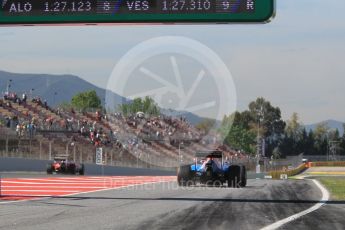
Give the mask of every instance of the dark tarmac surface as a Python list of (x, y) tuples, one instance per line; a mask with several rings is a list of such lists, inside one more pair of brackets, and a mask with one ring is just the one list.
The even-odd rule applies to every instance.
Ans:
[[(304, 210), (319, 202), (321, 193), (311, 180), (297, 180), (279, 181), (250, 179), (247, 187), (242, 189), (206, 187), (179, 188), (175, 182), (146, 185), (85, 194), (71, 197), (57, 198), (49, 198), (40, 200), (11, 203), (0, 203), (0, 229), (147, 229), (259, 229), (287, 217)], [(344, 223), (345, 205), (341, 202), (332, 202), (320, 209), (282, 227), (282, 229), (344, 229)], [(21, 177), (17, 173), (16, 177)]]
[(345, 201), (331, 201), (326, 205), (312, 213), (294, 221), (283, 227), (280, 229), (289, 230), (301, 229), (310, 230), (319, 229), (326, 230), (330, 229), (331, 230), (335, 229), (337, 230), (341, 230), (345, 229)]

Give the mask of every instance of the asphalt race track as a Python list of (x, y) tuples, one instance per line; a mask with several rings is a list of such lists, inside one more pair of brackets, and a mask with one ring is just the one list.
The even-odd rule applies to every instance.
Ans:
[[(116, 229), (259, 229), (299, 212), (309, 208), (319, 202), (322, 196), (321, 192), (311, 180), (296, 180), (278, 181), (249, 179), (247, 187), (242, 189), (209, 187), (201, 187), (179, 188), (172, 177), (110, 177), (64, 177), (58, 176), (48, 177), (32, 176), (23, 180), (12, 176), (2, 180), (2, 197), (0, 203), (0, 229)], [(344, 229), (345, 221), (343, 217), (345, 212), (345, 205), (341, 202), (330, 202), (316, 211), (284, 225), (281, 229)], [(36, 192), (41, 189), (45, 192)]]

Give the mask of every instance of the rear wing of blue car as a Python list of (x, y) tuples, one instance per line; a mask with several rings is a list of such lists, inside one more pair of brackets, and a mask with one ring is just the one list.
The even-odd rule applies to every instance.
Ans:
[(210, 150), (208, 151), (202, 151), (196, 152), (195, 157), (200, 158), (222, 158), (223, 156), (223, 152), (218, 150)]

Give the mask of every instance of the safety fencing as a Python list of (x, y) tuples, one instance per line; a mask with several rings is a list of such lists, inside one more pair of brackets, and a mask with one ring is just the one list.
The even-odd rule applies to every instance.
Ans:
[[(91, 164), (96, 163), (96, 147), (88, 143), (82, 142), (72, 141), (60, 138), (55, 138), (51, 140), (45, 138), (25, 139), (13, 138), (5, 136), (0, 136), (0, 158), (16, 158), (40, 160), (46, 160), (50, 161), (54, 159), (55, 156), (67, 155), (70, 160), (81, 163), (87, 163)], [(130, 167), (137, 168), (154, 168), (170, 170), (172, 166), (176, 166), (178, 164), (177, 159), (165, 158), (164, 155), (154, 155), (144, 151), (125, 149), (127, 148), (119, 148), (111, 146), (107, 147), (103, 147), (103, 160), (102, 164), (110, 166)]]

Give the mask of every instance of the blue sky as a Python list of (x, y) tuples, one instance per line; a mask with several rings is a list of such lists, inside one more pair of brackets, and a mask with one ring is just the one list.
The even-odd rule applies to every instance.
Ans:
[(184, 36), (199, 41), (213, 50), (224, 62), (232, 74), (237, 91), (238, 109), (243, 110), (249, 102), (259, 96), (263, 96), (282, 109), (284, 118), (288, 119), (293, 112), (298, 112), (303, 122), (307, 124), (327, 119), (336, 119), (345, 122), (345, 64), (345, 1), (337, 0), (277, 0), (277, 16), (271, 23), (263, 25), (173, 25), (127, 26), (37, 27), (7, 27), (0, 28), (0, 69), (12, 72), (31, 73), (72, 74), (76, 75), (99, 86), (105, 87), (107, 81), (115, 65), (127, 51), (141, 42), (154, 37), (171, 35)]

